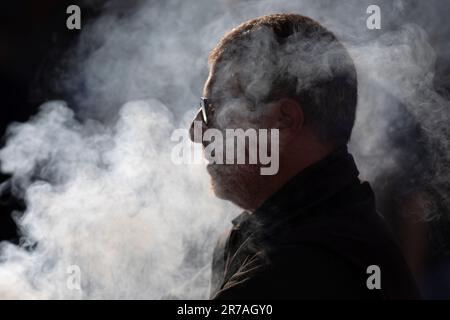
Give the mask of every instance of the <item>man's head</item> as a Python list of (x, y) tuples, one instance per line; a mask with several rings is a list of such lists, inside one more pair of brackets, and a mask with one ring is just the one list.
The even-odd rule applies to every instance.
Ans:
[[(324, 157), (336, 147), (348, 143), (354, 123), (357, 100), (357, 84), (355, 67), (347, 51), (331, 32), (309, 18), (294, 14), (274, 14), (251, 20), (240, 25), (224, 36), (209, 55), (210, 74), (205, 84), (203, 95), (207, 98), (207, 123), (203, 122), (203, 130), (213, 128), (223, 131), (227, 129), (279, 129), (278, 151), (279, 159), (279, 171), (273, 176), (260, 175), (261, 164), (217, 164), (208, 166), (208, 170), (212, 177), (215, 192), (219, 197), (230, 200), (247, 209), (255, 209), (268, 197), (299, 171)], [(200, 113), (195, 120), (201, 121)], [(259, 150), (262, 141), (257, 141)]]

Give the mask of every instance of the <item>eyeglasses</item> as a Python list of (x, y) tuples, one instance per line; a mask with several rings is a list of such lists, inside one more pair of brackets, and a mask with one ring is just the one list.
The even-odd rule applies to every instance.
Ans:
[[(210, 121), (215, 111), (215, 107), (214, 106), (211, 102), (211, 100), (205, 97), (201, 97), (200, 106), (199, 110), (197, 111), (196, 118), (201, 111), (202, 117), (202, 119), (205, 125), (208, 125), (208, 121)], [(239, 103), (246, 106), (250, 111), (255, 111), (256, 109), (256, 104), (253, 102), (247, 99), (243, 98), (233, 98), (235, 99), (230, 99), (230, 101), (234, 101), (234, 103)]]
[(210, 118), (215, 109), (214, 108), (211, 103), (209, 99), (205, 97), (201, 97), (200, 106), (200, 108), (198, 112), (201, 112), (202, 114), (202, 119), (203, 121), (207, 126), (208, 122), (208, 118)]

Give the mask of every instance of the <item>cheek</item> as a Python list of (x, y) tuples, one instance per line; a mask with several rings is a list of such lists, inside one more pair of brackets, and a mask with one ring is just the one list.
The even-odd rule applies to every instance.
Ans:
[(228, 110), (221, 110), (217, 115), (215, 120), (218, 127), (223, 130), (225, 129), (232, 128), (236, 128), (238, 127), (240, 122), (241, 122), (241, 117), (238, 113)]
[(216, 120), (217, 124), (220, 128), (227, 129), (237, 129), (237, 128), (241, 129), (256, 128), (258, 122), (256, 117), (256, 113), (249, 110), (245, 105), (239, 104), (231, 105), (226, 105), (217, 113)]

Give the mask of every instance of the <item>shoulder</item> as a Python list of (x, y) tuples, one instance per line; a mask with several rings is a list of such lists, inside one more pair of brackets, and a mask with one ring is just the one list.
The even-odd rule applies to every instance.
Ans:
[(359, 277), (355, 277), (354, 270), (343, 260), (331, 252), (319, 246), (304, 244), (298, 244), (291, 246), (284, 246), (275, 250), (257, 252), (243, 263), (238, 271), (229, 280), (223, 288), (217, 293), (216, 298), (223, 299), (257, 298), (282, 299), (336, 299), (363, 298), (367, 291), (365, 287), (365, 280), (360, 282)]

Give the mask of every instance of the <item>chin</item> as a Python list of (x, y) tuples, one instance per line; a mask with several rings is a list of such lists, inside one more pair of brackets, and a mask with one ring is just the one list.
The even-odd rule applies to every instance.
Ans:
[(249, 201), (252, 197), (252, 192), (254, 185), (253, 183), (249, 183), (248, 176), (237, 167), (239, 166), (210, 164), (207, 168), (211, 178), (211, 183), (212, 189), (216, 197), (220, 199), (230, 201), (236, 205), (244, 209), (250, 209)]
[(227, 192), (213, 181), (211, 183), (211, 187), (214, 194), (217, 198), (224, 200), (231, 200), (230, 198), (230, 194)]
[(227, 178), (226, 180), (226, 175), (221, 174), (221, 170), (219, 166), (220, 165), (208, 165), (207, 169), (211, 179), (211, 186), (214, 193), (216, 197), (217, 197), (224, 200), (231, 200), (232, 197), (230, 193), (230, 189), (233, 189), (228, 186), (226, 186), (230, 183)]
[(243, 199), (242, 195), (237, 195), (236, 192), (232, 192), (227, 188), (223, 188), (223, 187), (212, 182), (212, 188), (214, 193), (217, 198), (223, 200), (232, 202), (235, 205), (243, 209), (247, 210), (249, 206), (246, 203)]

